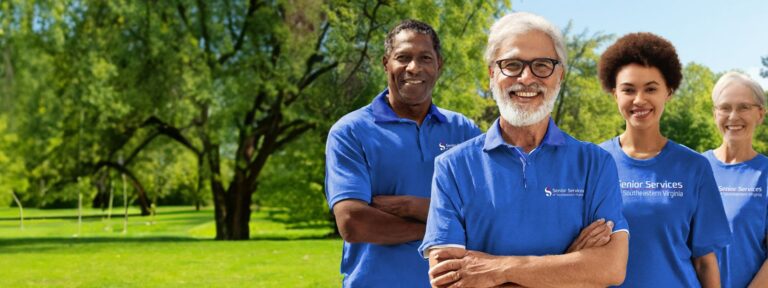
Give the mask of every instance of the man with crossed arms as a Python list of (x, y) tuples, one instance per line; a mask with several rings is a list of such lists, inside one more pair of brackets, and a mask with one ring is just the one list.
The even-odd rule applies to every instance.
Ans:
[(560, 130), (549, 117), (565, 74), (566, 52), (564, 40), (559, 30), (542, 17), (527, 13), (512, 13), (498, 20), (491, 28), (485, 56), (489, 69), (491, 90), (502, 115), (489, 129), (487, 133), (466, 142), (437, 157), (426, 231), (419, 253), (429, 257), (431, 284), (436, 287), (491, 287), (500, 285), (533, 287), (606, 286), (619, 285), (624, 281), (628, 252), (628, 226), (622, 214), (622, 204), (616, 165), (609, 154), (594, 144), (578, 141)]

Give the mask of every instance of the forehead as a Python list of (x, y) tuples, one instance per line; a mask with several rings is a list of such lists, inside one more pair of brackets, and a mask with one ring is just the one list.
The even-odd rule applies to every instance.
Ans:
[(398, 52), (425, 53), (435, 53), (431, 37), (429, 35), (410, 30), (402, 30), (393, 37), (392, 42), (392, 53)]
[(652, 66), (648, 67), (633, 63), (622, 67), (616, 75), (616, 85), (644, 85), (653, 82), (665, 85), (665, 82), (663, 76), (658, 68)]
[(529, 30), (522, 33), (518, 33), (504, 39), (501, 43), (496, 54), (496, 59), (517, 58), (526, 60), (536, 58), (558, 58), (553, 41), (546, 33), (538, 30)]
[(717, 100), (718, 103), (728, 102), (739, 103), (751, 103), (755, 102), (754, 96), (750, 88), (743, 84), (738, 82), (734, 82), (725, 87), (720, 94)]

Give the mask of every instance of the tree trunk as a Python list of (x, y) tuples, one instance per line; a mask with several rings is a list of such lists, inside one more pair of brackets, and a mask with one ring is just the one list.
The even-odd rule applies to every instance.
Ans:
[(246, 240), (250, 239), (249, 226), (251, 211), (251, 187), (240, 173), (240, 176), (236, 176), (230, 187), (227, 200), (228, 211), (232, 211), (227, 216), (226, 223), (230, 232), (228, 240)]

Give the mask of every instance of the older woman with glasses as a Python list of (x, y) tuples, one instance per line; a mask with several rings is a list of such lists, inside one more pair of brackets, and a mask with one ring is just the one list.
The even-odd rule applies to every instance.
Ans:
[(621, 37), (603, 53), (600, 59), (599, 75), (603, 88), (612, 94), (620, 114), (625, 118), (626, 128), (622, 134), (601, 144), (613, 157), (617, 165), (623, 204), (623, 211), (631, 230), (627, 271), (624, 287), (720, 287), (720, 279), (715, 251), (730, 243), (730, 233), (720, 197), (709, 163), (698, 153), (665, 137), (661, 132), (660, 123), (665, 106), (682, 80), (681, 66), (675, 49), (669, 41), (651, 33), (633, 33)]
[(766, 97), (763, 90), (758, 83), (745, 74), (734, 72), (729, 72), (722, 76), (715, 85), (712, 95), (715, 122), (723, 138), (721, 147), (702, 153), (710, 162), (716, 179), (733, 236), (734, 242), (724, 249), (718, 252), (718, 256), (723, 287), (768, 287), (768, 265), (764, 264), (766, 259), (766, 235), (768, 231), (768, 198), (766, 194), (766, 178), (768, 174), (768, 158), (754, 150), (752, 143), (756, 128), (764, 121)]

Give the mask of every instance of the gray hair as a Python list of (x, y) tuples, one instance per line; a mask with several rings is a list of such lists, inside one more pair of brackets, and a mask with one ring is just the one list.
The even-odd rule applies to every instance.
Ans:
[(735, 83), (741, 84), (748, 88), (752, 93), (755, 101), (762, 107), (764, 107), (766, 103), (766, 98), (765, 93), (759, 83), (754, 80), (748, 75), (740, 72), (730, 71), (720, 77), (713, 88), (712, 97), (713, 104), (717, 102), (717, 100), (728, 86)]
[(497, 20), (491, 27), (488, 39), (488, 44), (485, 51), (484, 57), (488, 65), (492, 66), (495, 59), (492, 59), (498, 51), (499, 47), (504, 40), (516, 35), (522, 34), (532, 30), (537, 30), (543, 32), (551, 38), (554, 44), (558, 60), (562, 62), (563, 68), (567, 68), (567, 52), (564, 39), (562, 34), (558, 28), (541, 16), (525, 12), (516, 12), (507, 15)]

